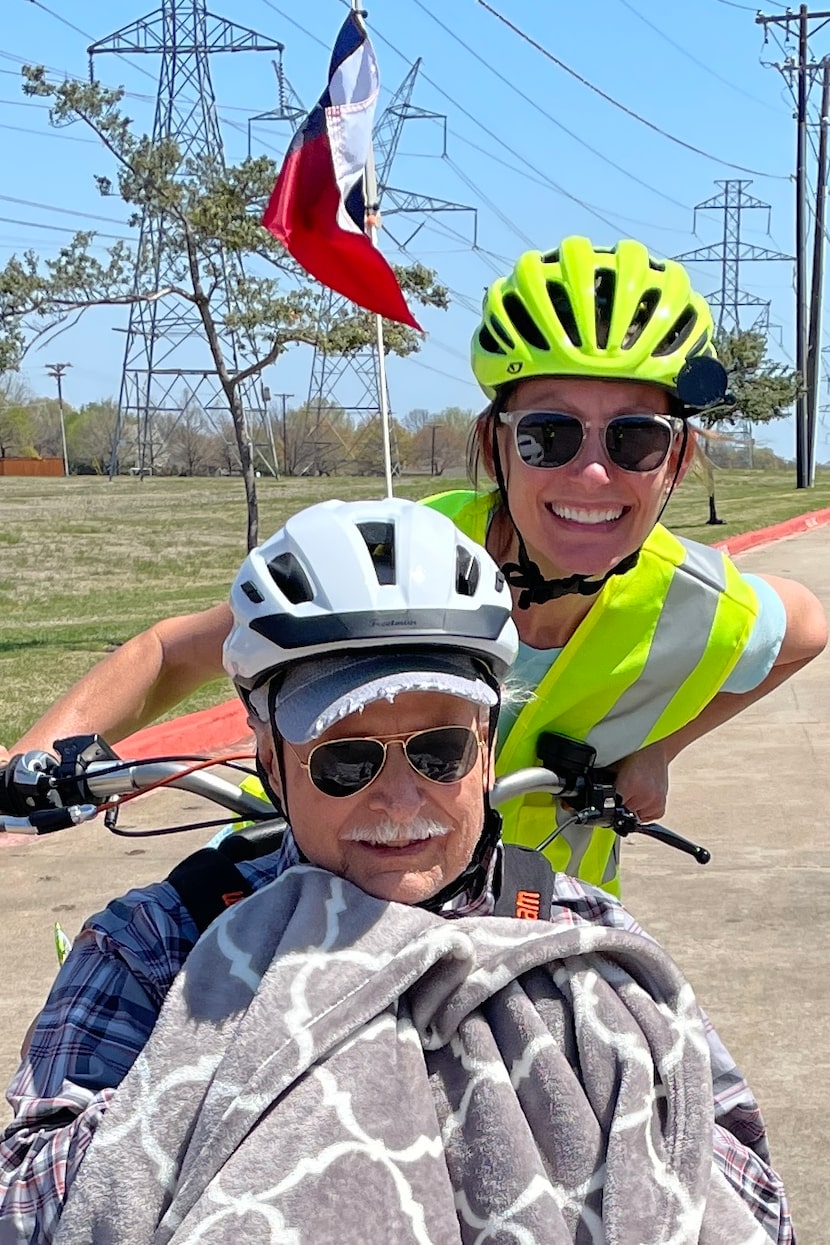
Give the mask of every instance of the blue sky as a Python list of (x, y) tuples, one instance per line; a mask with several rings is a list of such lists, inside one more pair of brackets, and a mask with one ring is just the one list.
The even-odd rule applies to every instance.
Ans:
[[(475, 208), (478, 251), (472, 250), (473, 212), (444, 213), (426, 219), (409, 246), (457, 295), (450, 310), (421, 316), (429, 337), (419, 357), (390, 363), (391, 402), (395, 411), (480, 403), (467, 361), (468, 342), (484, 286), (525, 248), (551, 246), (566, 233), (583, 232), (604, 245), (620, 236), (637, 236), (662, 255), (673, 255), (722, 240), (722, 213), (693, 213), (694, 205), (719, 193), (716, 180), (745, 179), (748, 193), (771, 206), (769, 231), (766, 211), (747, 212), (742, 221), (742, 242), (793, 253), (795, 131), (792, 96), (777, 64), (798, 51), (781, 26), (765, 38), (751, 5), (733, 0), (697, 0), (693, 7), (656, 0), (586, 0), (571, 6), (544, 0), (494, 0), (492, 8), (636, 118), (563, 70), (473, 0), (376, 0), (366, 6), (383, 80), (381, 108), (418, 55), (424, 59), (412, 103), (447, 120), (433, 118), (406, 122), (391, 182), (397, 187)], [(128, 236), (121, 200), (100, 198), (92, 174), (113, 172), (105, 153), (80, 124), (55, 132), (42, 105), (21, 96), (20, 63), (42, 63), (62, 74), (87, 75), (86, 45), (153, 11), (136, 0), (7, 1), (0, 50), (0, 149), (5, 176), (0, 187), (0, 263), (29, 246), (52, 256), (75, 228), (96, 228), (104, 235)], [(341, 0), (311, 0), (289, 7), (287, 0), (211, 0), (210, 10), (285, 44), (284, 71), (303, 102), (310, 107), (324, 85), (329, 49), (345, 13)], [(72, 361), (63, 392), (74, 405), (119, 392), (126, 314), (94, 311), (48, 346), (28, 354), (24, 372), (34, 391), (52, 394), (45, 363)], [(268, 54), (214, 56), (211, 67), (228, 161), (245, 157), (248, 118), (275, 107), (274, 75)], [(793, 356), (792, 265), (778, 261), (741, 265), (740, 285), (748, 294), (772, 302), (773, 353), (785, 361)], [(128, 111), (140, 128), (150, 130), (159, 58), (107, 55), (98, 61), (101, 80), (128, 89)], [(310, 352), (291, 350), (265, 377), (272, 390), (307, 396)], [(291, 135), (286, 126), (265, 123), (253, 129), (253, 149), (280, 158)], [(694, 282), (705, 294), (720, 289), (718, 264), (690, 263)], [(794, 451), (789, 420), (761, 437), (789, 457)], [(407, 239), (423, 217), (387, 218), (395, 239)], [(817, 27), (809, 48), (814, 61), (830, 50), (830, 30)], [(402, 256), (388, 235), (382, 245), (393, 262)], [(762, 12), (779, 15), (785, 6), (775, 3)], [(822, 430), (819, 459), (829, 457)], [(829, 401), (826, 366), (821, 401)], [(810, 185), (816, 176), (811, 152)]]

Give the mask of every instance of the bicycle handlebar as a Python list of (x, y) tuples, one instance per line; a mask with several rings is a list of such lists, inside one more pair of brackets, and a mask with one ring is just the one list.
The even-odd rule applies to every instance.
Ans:
[[(134, 794), (163, 784), (198, 795), (249, 821), (271, 821), (281, 816), (270, 802), (252, 795), (231, 782), (176, 759), (122, 760), (98, 736), (80, 736), (55, 743), (62, 759), (58, 761), (48, 753), (35, 752), (14, 756), (0, 773), (0, 831), (44, 835), (92, 819), (106, 804), (117, 803), (120, 796)], [(574, 820), (583, 824), (604, 820), (622, 837), (639, 832), (693, 856), (701, 864), (708, 863), (711, 853), (658, 823), (643, 824), (624, 806), (608, 780), (586, 787), (583, 781), (567, 780), (550, 768), (528, 767), (497, 779), (490, 793), (490, 804), (497, 809), (528, 794), (543, 793), (574, 802)], [(541, 851), (559, 832), (559, 828), (537, 846)]]

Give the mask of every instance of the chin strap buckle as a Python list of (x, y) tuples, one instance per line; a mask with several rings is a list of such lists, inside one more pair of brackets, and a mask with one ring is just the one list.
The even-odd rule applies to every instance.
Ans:
[(526, 554), (522, 557), (523, 550), (520, 546), (520, 561), (516, 563), (506, 563), (501, 568), (508, 583), (513, 587), (520, 589), (518, 608), (527, 609), (533, 604), (544, 604), (567, 595), (592, 596), (599, 592), (612, 576), (626, 573), (636, 565), (639, 557), (639, 549), (629, 555), (598, 580), (584, 575), (576, 574), (560, 579), (545, 580), (538, 566)]

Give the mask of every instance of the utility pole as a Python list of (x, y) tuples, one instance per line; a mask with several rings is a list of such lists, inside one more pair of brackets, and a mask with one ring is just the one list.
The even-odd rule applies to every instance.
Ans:
[[(272, 458), (270, 465), (275, 479), (279, 479), (280, 474), (273, 427), (273, 418), (269, 406), (271, 399), (271, 392), (269, 387), (263, 384), (260, 390), (261, 397), (263, 405), (263, 412), (264, 420), (267, 424), (267, 430), (272, 453)], [(267, 461), (262, 455), (263, 460)]]
[(430, 475), (433, 476), (437, 474), (436, 469), (435, 440), (436, 442), (436, 429), (444, 426), (441, 424), (432, 423), (430, 426), (431, 430), (431, 466)]
[(807, 358), (808, 352), (808, 305), (806, 244), (807, 197), (806, 155), (808, 114), (808, 76), (814, 67), (808, 65), (810, 23), (819, 21), (825, 24), (830, 18), (830, 11), (810, 12), (808, 5), (801, 3), (797, 14), (790, 10), (778, 16), (757, 15), (755, 21), (766, 29), (769, 25), (785, 27), (787, 36), (797, 27), (798, 55), (795, 70), (797, 75), (796, 98), (797, 139), (796, 144), (796, 344), (796, 366), (798, 389), (796, 400), (796, 488), (809, 487), (811, 449), (808, 442), (809, 431)]
[(55, 363), (47, 366), (47, 371), (50, 376), (57, 381), (59, 413), (64, 470), (65, 477), (69, 477), (69, 465), (68, 460), (62, 388), (62, 377), (67, 368), (72, 367), (71, 363)]
[(827, 184), (827, 147), (828, 111), (830, 107), (830, 58), (825, 57), (822, 62), (823, 73), (817, 172), (813, 257), (808, 338), (806, 362), (807, 397), (807, 430), (806, 441), (808, 486), (813, 488), (815, 481), (816, 434), (818, 421), (819, 389), (819, 364), (821, 345), (821, 316), (825, 238), (825, 227)]
[(288, 399), (294, 396), (292, 393), (278, 393), (275, 396), (280, 398), (282, 403), (282, 431), (283, 453), (283, 471), (286, 476), (290, 474), (288, 465), (287, 448), (286, 404)]

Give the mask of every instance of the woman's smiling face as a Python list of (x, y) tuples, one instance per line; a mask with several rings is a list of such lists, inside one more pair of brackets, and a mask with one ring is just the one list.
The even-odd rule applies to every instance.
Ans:
[(654, 525), (675, 478), (682, 441), (679, 431), (664, 462), (655, 469), (642, 472), (625, 470), (612, 462), (606, 450), (605, 433), (609, 420), (621, 415), (668, 415), (670, 408), (669, 393), (655, 385), (641, 382), (570, 378), (539, 377), (520, 382), (511, 392), (505, 411), (553, 411), (578, 418), (585, 428), (582, 443), (576, 455), (561, 467), (545, 468), (525, 464), (517, 452), (513, 428), (502, 424), (497, 432), (511, 514), (532, 558), (550, 575), (603, 575), (640, 547)]

